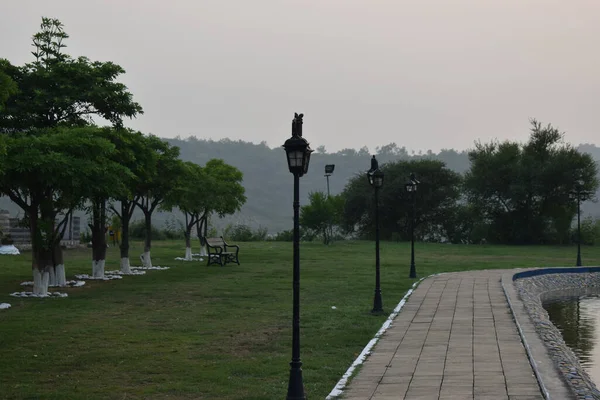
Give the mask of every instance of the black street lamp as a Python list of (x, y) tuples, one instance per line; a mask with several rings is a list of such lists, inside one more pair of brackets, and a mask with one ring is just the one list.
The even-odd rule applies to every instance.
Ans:
[(580, 189), (578, 186), (577, 195), (577, 249), (577, 253), (576, 266), (582, 266), (581, 253), (581, 234), (580, 217), (580, 213), (581, 193)]
[(329, 176), (333, 173), (335, 166), (334, 164), (327, 164), (329, 165), (325, 165), (325, 176), (327, 180), (327, 194), (329, 198), (330, 193), (329, 180)]
[[(369, 184), (374, 188), (375, 210), (375, 237), (376, 245), (375, 249), (376, 253), (376, 276), (374, 298), (374, 303), (372, 313), (383, 313), (381, 288), (380, 285), (380, 260), (379, 237), (379, 218), (378, 195), (378, 190), (383, 186), (384, 173), (377, 168), (375, 170), (371, 169), (367, 174)], [(375, 166), (377, 167), (377, 163), (373, 155), (372, 167), (374, 162)]]
[(582, 199), (582, 195), (586, 200), (590, 194), (589, 192), (583, 190), (584, 182), (580, 178), (575, 184), (575, 191), (570, 193), (576, 196), (577, 204), (577, 253), (576, 266), (582, 266), (581, 253), (581, 227), (580, 220), (581, 212), (580, 207)]
[(410, 271), (409, 278), (417, 278), (414, 254), (414, 233), (416, 213), (416, 194), (418, 185), (420, 182), (415, 178), (415, 174), (411, 172), (409, 182), (406, 183), (405, 186), (407, 192), (412, 193), (412, 202), (411, 225), (411, 258)]
[(283, 146), (286, 152), (289, 170), (294, 175), (294, 195), (293, 206), (294, 214), (293, 221), (294, 225), (293, 230), (293, 319), (292, 358), (290, 365), (290, 373), (286, 400), (305, 400), (300, 355), (300, 311), (299, 307), (300, 275), (299, 241), (300, 241), (299, 228), (299, 178), (307, 173), (310, 159), (311, 150), (308, 143), (302, 136), (303, 114), (296, 114), (292, 122), (292, 137), (287, 140)]

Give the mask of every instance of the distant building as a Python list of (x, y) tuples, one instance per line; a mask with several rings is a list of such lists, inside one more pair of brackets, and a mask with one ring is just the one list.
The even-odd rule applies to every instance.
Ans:
[[(0, 210), (0, 228), (4, 236), (10, 234), (16, 246), (26, 247), (31, 245), (31, 238), (29, 228), (22, 225), (22, 218), (11, 218), (9, 212), (5, 210)], [(61, 240), (61, 245), (68, 247), (77, 247), (80, 243), (80, 217), (76, 216), (70, 216), (67, 226)]]

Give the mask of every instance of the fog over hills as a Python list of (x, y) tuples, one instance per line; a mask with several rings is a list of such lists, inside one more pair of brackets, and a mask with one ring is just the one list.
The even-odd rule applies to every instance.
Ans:
[[(263, 226), (268, 228), (269, 234), (292, 228), (292, 191), (293, 179), (287, 168), (285, 153), (282, 148), (270, 148), (264, 143), (259, 144), (225, 139), (220, 141), (204, 140), (191, 137), (187, 139), (176, 138), (164, 140), (181, 148), (181, 158), (186, 161), (190, 161), (203, 165), (212, 158), (221, 158), (226, 162), (240, 169), (244, 175), (243, 185), (246, 189), (247, 202), (238, 214), (221, 219), (213, 216), (212, 223), (220, 229), (230, 223), (244, 223), (255, 228)], [(306, 204), (310, 191), (327, 191), (324, 168), (325, 164), (335, 164), (335, 170), (330, 179), (330, 192), (335, 195), (343, 190), (349, 178), (365, 172), (370, 166), (371, 155), (366, 147), (358, 150), (352, 149), (344, 149), (335, 153), (327, 153), (323, 147), (316, 149), (311, 158), (309, 173), (300, 179), (301, 204)], [(393, 143), (376, 149), (376, 153), (380, 164), (400, 159), (423, 158), (432, 158), (441, 160), (452, 170), (462, 173), (469, 169), (467, 151), (445, 150), (435, 153), (429, 151), (412, 154)], [(600, 148), (592, 144), (582, 144), (577, 147), (579, 151), (591, 154), (596, 161), (600, 164)], [(154, 221), (156, 225), (164, 225), (167, 220), (182, 217), (178, 212), (170, 213), (163, 212), (155, 214)], [(587, 202), (582, 205), (584, 214), (600, 217), (600, 203)], [(21, 210), (7, 198), (3, 196), (0, 200), (0, 207), (9, 210), (13, 216)], [(134, 220), (142, 218), (141, 212), (135, 211)]]

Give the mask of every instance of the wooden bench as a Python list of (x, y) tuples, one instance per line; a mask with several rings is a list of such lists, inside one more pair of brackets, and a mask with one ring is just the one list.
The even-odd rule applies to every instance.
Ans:
[[(222, 266), (228, 263), (235, 263), (240, 265), (238, 257), (239, 249), (239, 245), (231, 245), (226, 243), (222, 236), (219, 238), (206, 238), (206, 243), (208, 255), (208, 261), (207, 265), (218, 264)], [(231, 250), (235, 249), (235, 251)]]

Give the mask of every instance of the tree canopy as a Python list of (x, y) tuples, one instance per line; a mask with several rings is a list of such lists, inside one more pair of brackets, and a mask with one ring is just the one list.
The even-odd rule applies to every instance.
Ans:
[(141, 106), (132, 100), (132, 95), (124, 84), (117, 81), (118, 77), (126, 71), (118, 65), (110, 62), (91, 61), (85, 57), (74, 58), (62, 51), (67, 46), (63, 43), (68, 37), (61, 22), (55, 19), (42, 18), (41, 30), (33, 36), (34, 53), (35, 61), (21, 66), (14, 66), (4, 59), (0, 63), (0, 104), (4, 92), (2, 83), (3, 77), (9, 77), (19, 90), (10, 89), (11, 96), (6, 96), (5, 108), (0, 115), (0, 132), (8, 133), (30, 131), (34, 129), (58, 126), (83, 126), (93, 123), (93, 116), (101, 117), (120, 127), (124, 117), (134, 117), (143, 112)]
[[(410, 173), (415, 173), (420, 182), (416, 195), (416, 237), (424, 238), (442, 229), (444, 219), (451, 211), (459, 197), (461, 178), (459, 174), (450, 170), (440, 161), (423, 159), (416, 161), (399, 161), (385, 164), (380, 167), (385, 176), (384, 183), (379, 193), (380, 227), (381, 237), (385, 239), (405, 239), (409, 238), (413, 201), (410, 193), (406, 192), (405, 185), (409, 178)], [(372, 237), (375, 231), (374, 224), (374, 213), (375, 207), (373, 190), (363, 173), (350, 180), (343, 193), (346, 202), (344, 207), (343, 226), (347, 232), (354, 232), (361, 237)]]
[(511, 142), (479, 144), (468, 154), (472, 165), (465, 177), (465, 187), (469, 201), (489, 228), (488, 239), (495, 242), (524, 244), (561, 243), (568, 240), (571, 223), (576, 212), (574, 194), (578, 189), (582, 194), (581, 201), (592, 197), (599, 186), (597, 165), (590, 155), (582, 153), (563, 141), (563, 134), (550, 125), (542, 126), (538, 121), (532, 120), (529, 142), (522, 144)]
[(300, 223), (303, 228), (313, 231), (317, 235), (323, 237), (324, 244), (328, 244), (332, 241), (333, 230), (340, 225), (342, 219), (344, 208), (344, 199), (342, 195), (332, 195), (328, 196), (323, 192), (311, 192), (309, 195), (309, 204), (301, 207), (300, 214)]

